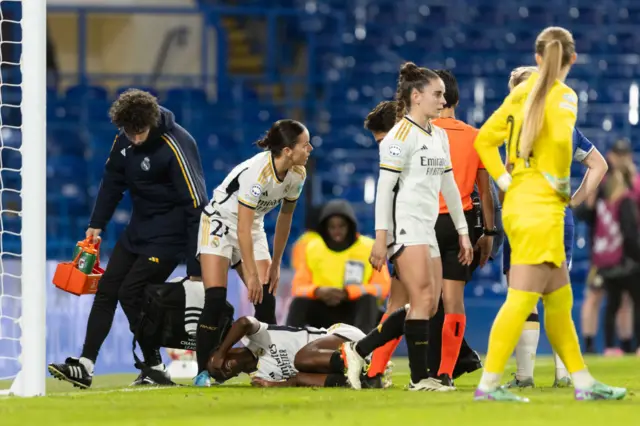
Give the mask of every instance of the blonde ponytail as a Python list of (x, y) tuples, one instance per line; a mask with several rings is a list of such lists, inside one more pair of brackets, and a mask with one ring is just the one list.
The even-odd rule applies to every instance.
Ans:
[(559, 77), (561, 72), (563, 59), (563, 46), (560, 40), (551, 40), (545, 46), (542, 56), (542, 63), (540, 67), (540, 75), (528, 97), (525, 106), (522, 132), (520, 143), (519, 156), (525, 159), (529, 159), (533, 145), (543, 127), (544, 121), (546, 97), (555, 82)]

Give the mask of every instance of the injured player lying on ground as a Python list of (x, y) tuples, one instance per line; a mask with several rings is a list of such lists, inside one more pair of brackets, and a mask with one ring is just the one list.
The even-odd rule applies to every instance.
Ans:
[[(229, 331), (220, 347), (211, 355), (208, 365), (208, 370), (217, 383), (222, 383), (242, 373), (250, 374), (253, 386), (271, 387), (348, 387), (345, 371), (340, 349), (345, 342), (358, 342), (365, 334), (354, 326), (343, 324), (336, 324), (328, 329), (321, 329), (309, 327), (302, 328), (264, 324), (249, 316), (245, 316), (236, 321)], [(384, 387), (381, 379), (370, 381), (363, 377), (363, 387), (371, 387), (380, 388)], [(237, 342), (242, 342), (243, 348), (232, 348)]]

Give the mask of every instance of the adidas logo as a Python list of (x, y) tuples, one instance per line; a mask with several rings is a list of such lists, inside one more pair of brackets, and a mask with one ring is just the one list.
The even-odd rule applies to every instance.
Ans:
[(424, 145), (419, 149), (422, 150), (428, 150), (428, 147), (425, 145)]
[(268, 197), (269, 195), (268, 196), (268, 191), (264, 191), (262, 194), (263, 196)]
[(406, 235), (406, 231), (403, 229), (401, 229), (399, 233), (401, 235)]
[(125, 158), (126, 156), (126, 149), (122, 149), (121, 152), (121, 153)]

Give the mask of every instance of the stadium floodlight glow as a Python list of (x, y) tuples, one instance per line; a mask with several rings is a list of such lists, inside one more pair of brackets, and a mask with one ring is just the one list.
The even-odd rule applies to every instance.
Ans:
[(480, 106), (484, 105), (485, 101), (485, 85), (483, 80), (478, 78), (475, 82), (474, 89), (474, 102), (476, 106)]
[(630, 86), (629, 91), (629, 120), (630, 124), (634, 125), (638, 124), (638, 120), (639, 96), (639, 88), (637, 83), (633, 82)]
[(376, 187), (375, 180), (373, 176), (368, 176), (364, 182), (364, 202), (367, 204), (373, 204), (375, 200), (375, 195)]

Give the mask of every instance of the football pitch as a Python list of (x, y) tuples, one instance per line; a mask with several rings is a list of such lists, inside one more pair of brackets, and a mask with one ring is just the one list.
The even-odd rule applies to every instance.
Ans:
[[(249, 386), (247, 377), (238, 378), (222, 386), (205, 389), (187, 387), (134, 389), (126, 386), (136, 377), (129, 375), (96, 376), (91, 390), (80, 391), (65, 383), (51, 379), (47, 382), (49, 396), (29, 399), (0, 397), (0, 426), (27, 425), (51, 426), (58, 425), (185, 425), (247, 426), (252, 424), (285, 426), (328, 425), (396, 426), (405, 425), (492, 425), (601, 425), (634, 424), (640, 421), (640, 402), (634, 394), (640, 387), (640, 359), (636, 357), (587, 359), (590, 369), (596, 378), (613, 385), (627, 387), (630, 394), (622, 401), (575, 402), (572, 389), (552, 389), (554, 363), (550, 357), (538, 358), (535, 380), (538, 388), (521, 391), (532, 400), (530, 404), (483, 402), (472, 402), (472, 393), (480, 376), (479, 372), (461, 377), (456, 382), (459, 391), (448, 393), (410, 392), (403, 389), (408, 382), (408, 367), (405, 359), (395, 359), (394, 386), (386, 390), (314, 389), (293, 388), (287, 389), (260, 389)], [(514, 371), (513, 361), (507, 371)]]

